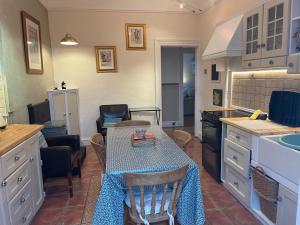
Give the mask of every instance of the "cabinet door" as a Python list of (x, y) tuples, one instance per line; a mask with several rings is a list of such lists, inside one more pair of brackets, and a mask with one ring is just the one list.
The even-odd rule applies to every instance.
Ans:
[(263, 24), (264, 30), (263, 29), (262, 48), (262, 57), (265, 58), (288, 55), (288, 49), (289, 17), (290, 19), (289, 10), (290, 5), (289, 0), (273, 0), (268, 2), (264, 6), (264, 20)]
[(260, 44), (261, 46), (262, 28), (262, 23), (263, 8), (262, 6), (250, 11), (244, 16), (243, 23), (244, 27), (243, 38), (243, 50), (244, 48), (243, 55), (243, 60), (247, 60), (258, 59), (261, 57), (261, 51)]
[(62, 92), (52, 93), (52, 108), (53, 116), (52, 120), (61, 120), (65, 121), (66, 119), (66, 106), (65, 93)]
[(30, 155), (31, 155), (29, 162), (30, 160), (31, 178), (31, 188), (32, 192), (33, 206), (34, 214), (36, 213), (41, 206), (43, 202), (44, 198), (43, 184), (41, 164), (40, 151), (39, 147), (38, 136), (34, 136), (30, 141), (29, 146)]
[(68, 133), (73, 135), (81, 133), (80, 132), (79, 126), (79, 122), (78, 101), (78, 92), (76, 91), (69, 91), (67, 95), (67, 104), (68, 122)]
[(281, 185), (280, 184), (279, 191), (279, 195), (278, 193), (279, 198), (277, 212), (277, 220), (276, 225), (296, 225), (297, 205), (297, 195), (288, 189)]

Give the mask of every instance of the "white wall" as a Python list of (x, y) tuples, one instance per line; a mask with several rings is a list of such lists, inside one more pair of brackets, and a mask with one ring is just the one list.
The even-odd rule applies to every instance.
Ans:
[[(3, 75), (6, 76), (10, 111), (13, 111), (13, 123), (27, 123), (28, 119), (27, 104), (32, 103), (34, 104), (47, 98), (46, 90), (53, 87), (53, 72), (51, 54), (51, 48), (47, 10), (43, 6), (38, 0), (0, 0), (0, 68)], [(44, 67), (44, 75), (28, 75), (26, 72), (23, 43), (23, 38), (21, 20), (21, 10), (24, 10), (31, 15), (40, 21), (41, 25), (41, 32)]]
[[(49, 11), (50, 29), (53, 53), (53, 61), (56, 84), (64, 80), (69, 88), (71, 86), (79, 88), (80, 96), (80, 120), (82, 137), (86, 138), (96, 131), (95, 121), (99, 114), (98, 109), (99, 105), (103, 104), (126, 103), (131, 107), (148, 106), (155, 106), (155, 65), (154, 42), (158, 39), (195, 40), (199, 39), (199, 25), (198, 16), (178, 14), (144, 13), (106, 12), (86, 10), (79, 11), (75, 10), (72, 11)], [(95, 45), (116, 45), (117, 49), (118, 73), (108, 74), (97, 74), (96, 70), (94, 48)], [(147, 51), (127, 51), (125, 43), (125, 23), (143, 23), (147, 24)], [(80, 44), (75, 47), (69, 47), (61, 46), (59, 42), (66, 32), (70, 32), (79, 40)]]

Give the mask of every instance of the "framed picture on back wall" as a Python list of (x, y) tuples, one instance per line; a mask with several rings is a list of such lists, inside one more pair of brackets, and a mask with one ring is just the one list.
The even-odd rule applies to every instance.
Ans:
[(144, 24), (131, 24), (127, 23), (125, 26), (126, 44), (126, 49), (129, 50), (146, 50), (146, 25)]
[(25, 59), (26, 69), (28, 74), (43, 74), (43, 65), (42, 50), (41, 31), (40, 22), (36, 19), (22, 10), (21, 15), (22, 21), (23, 35), (23, 39), (25, 55)]
[(117, 72), (117, 66), (116, 51), (116, 47), (114, 46), (95, 46), (96, 62), (97, 73), (110, 73)]

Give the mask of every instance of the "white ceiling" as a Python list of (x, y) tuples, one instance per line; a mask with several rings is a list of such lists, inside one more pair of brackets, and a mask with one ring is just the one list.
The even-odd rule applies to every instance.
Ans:
[[(67, 9), (87, 9), (117, 11), (134, 11), (157, 12), (179, 12), (190, 13), (195, 12), (199, 14), (200, 10), (204, 11), (213, 5), (217, 0), (39, 0), (48, 10)], [(179, 3), (183, 3), (185, 5), (183, 9), (179, 8)]]

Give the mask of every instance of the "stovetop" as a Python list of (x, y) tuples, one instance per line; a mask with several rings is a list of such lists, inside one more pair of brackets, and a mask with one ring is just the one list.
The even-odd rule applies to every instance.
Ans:
[(204, 120), (208, 120), (212, 122), (216, 122), (219, 121), (220, 118), (226, 118), (243, 117), (249, 117), (253, 114), (250, 112), (249, 112), (241, 110), (229, 110), (227, 111), (204, 111), (202, 115), (202, 119)]

